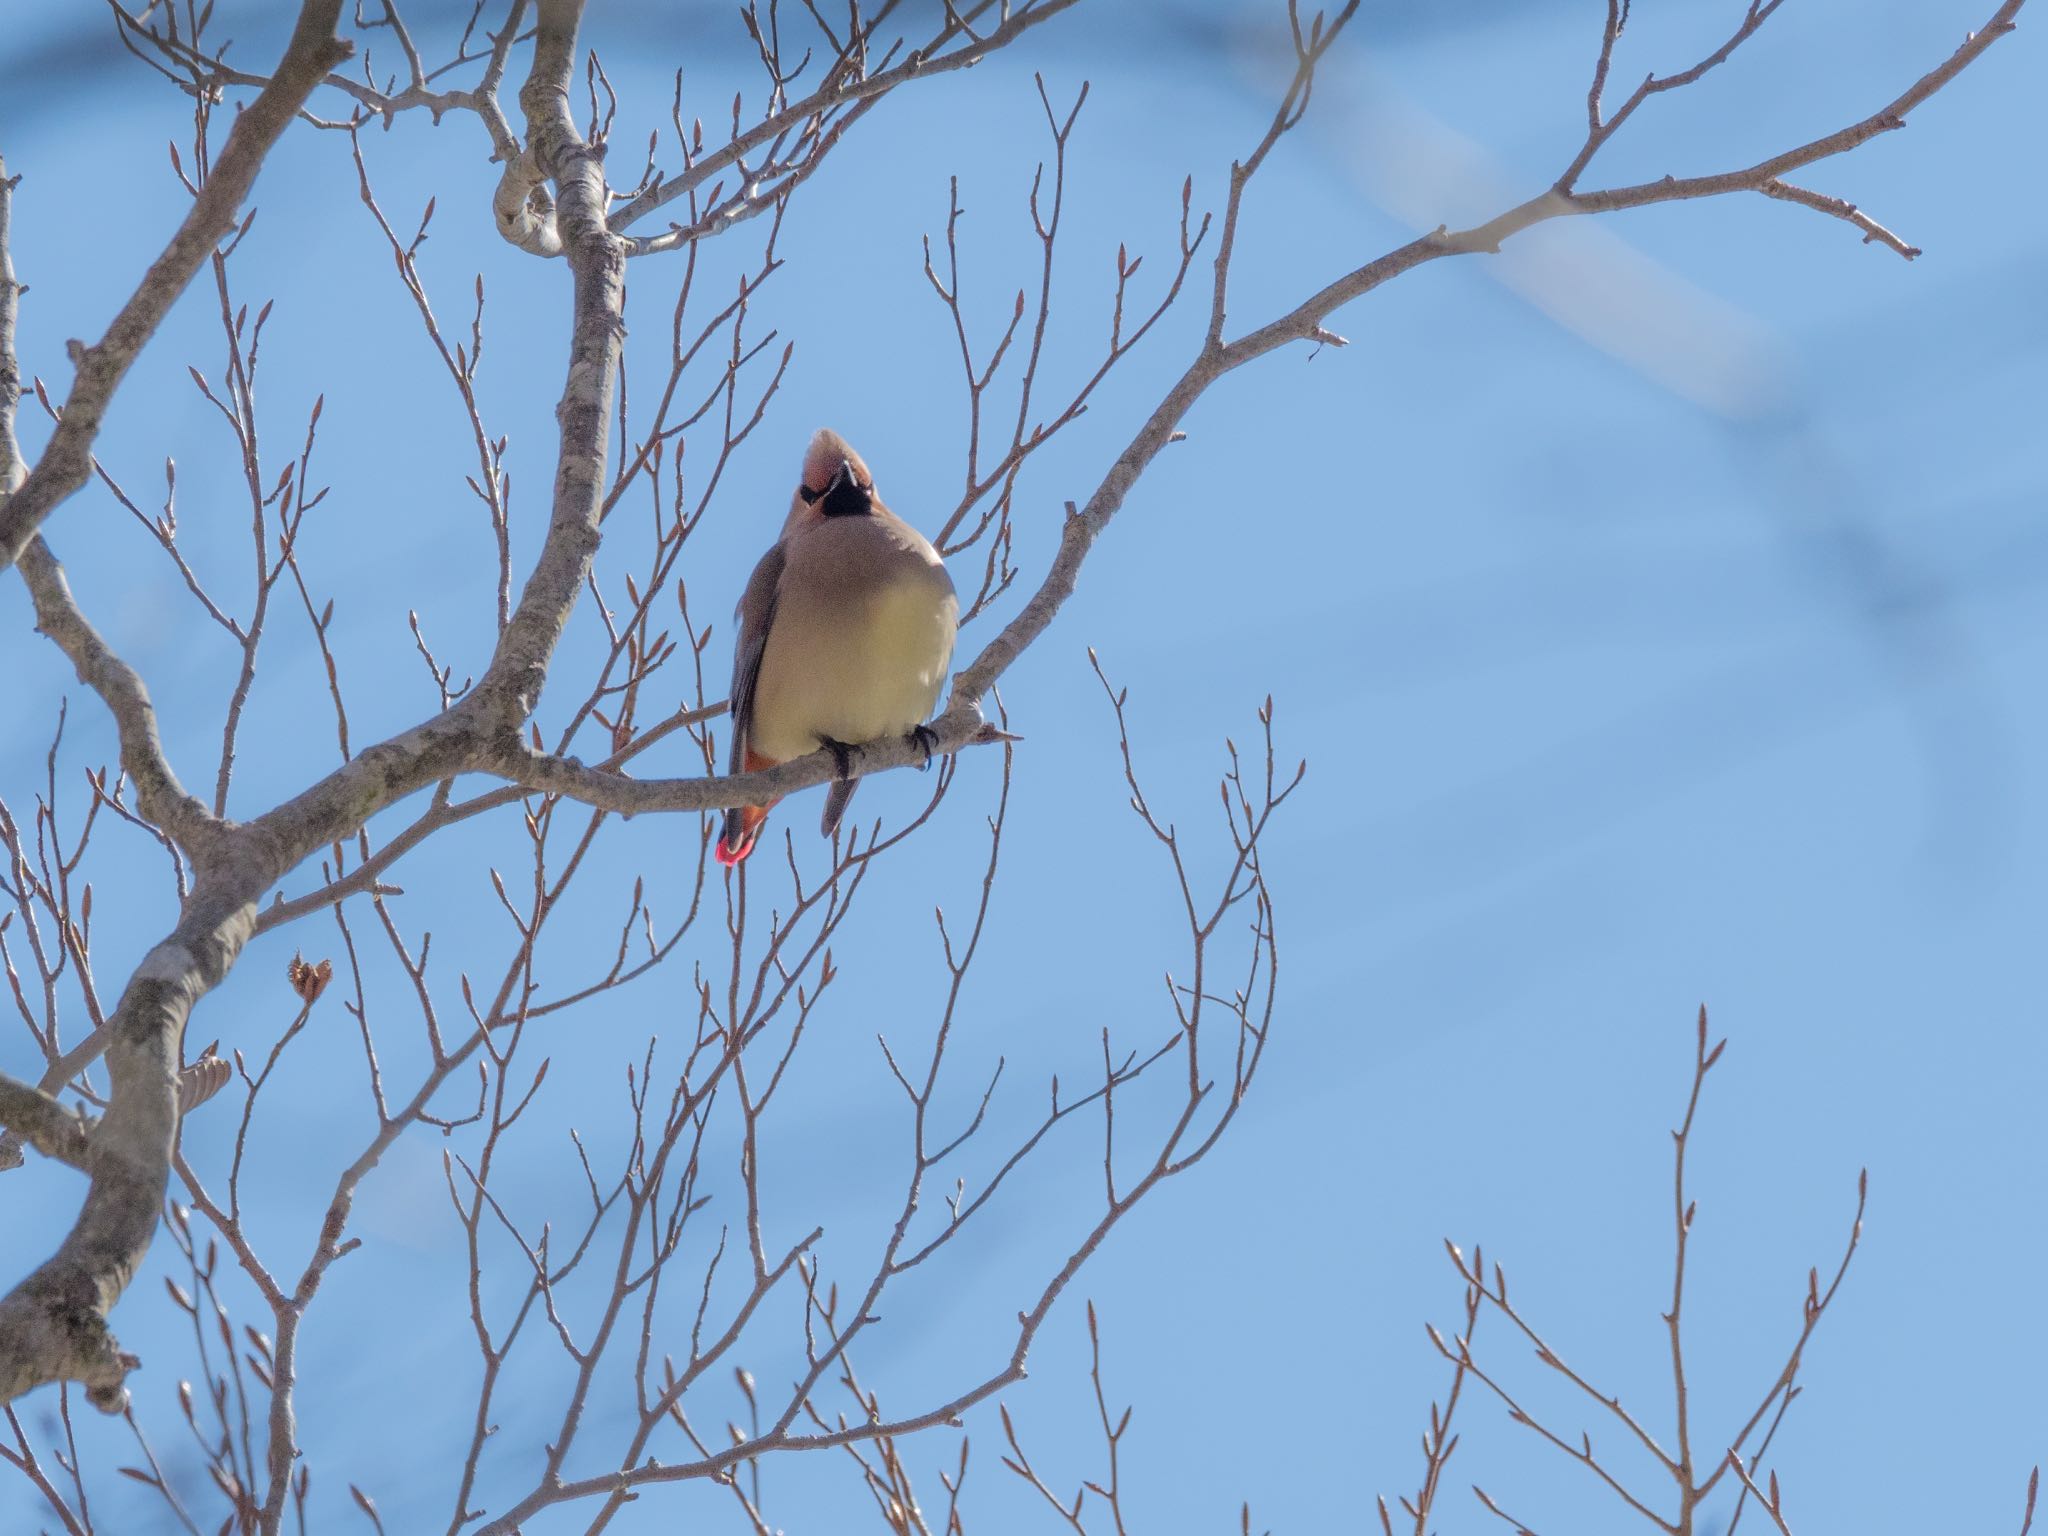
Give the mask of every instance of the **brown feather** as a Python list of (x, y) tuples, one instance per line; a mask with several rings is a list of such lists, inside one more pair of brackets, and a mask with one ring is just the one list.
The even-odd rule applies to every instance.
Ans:
[[(873, 479), (864, 461), (838, 433), (821, 429), (808, 444), (802, 478), (780, 538), (756, 567), (739, 605), (732, 694), (732, 772), (750, 771), (811, 753), (830, 740), (857, 745), (908, 732), (927, 719), (942, 687), (954, 644), (959, 604), (942, 561), (931, 544), (872, 495)], [(735, 806), (726, 815), (716, 855), (729, 866), (747, 857), (769, 808)], [(857, 781), (836, 781), (828, 790), (820, 828), (828, 837), (837, 831)], [(847, 504), (843, 474), (848, 470), (863, 496)]]

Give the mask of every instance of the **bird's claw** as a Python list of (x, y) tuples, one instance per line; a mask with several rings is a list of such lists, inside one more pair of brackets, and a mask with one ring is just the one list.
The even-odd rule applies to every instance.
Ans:
[(835, 764), (835, 777), (843, 781), (851, 776), (851, 758), (852, 748), (846, 743), (830, 738), (820, 737), (821, 745), (832, 754)]
[(908, 735), (922, 750), (923, 760), (920, 766), (921, 772), (929, 769), (938, 741), (937, 733), (927, 725), (921, 724), (912, 728)]

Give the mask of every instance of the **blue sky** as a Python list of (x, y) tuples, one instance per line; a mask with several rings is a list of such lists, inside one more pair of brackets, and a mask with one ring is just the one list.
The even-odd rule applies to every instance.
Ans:
[[(1133, 1046), (1167, 1029), (1161, 972), (1184, 964), (1176, 892), (1126, 807), (1113, 722), (1086, 660), (1130, 688), (1134, 743), (1150, 799), (1190, 834), (1212, 878), (1220, 845), (1214, 780), (1269, 692), (1283, 755), (1310, 761), (1266, 853), (1282, 937), (1276, 1038), (1242, 1118), (1202, 1168), (1125, 1222), (1057, 1311), (1005, 1396), (1047, 1476), (1098, 1476), (1081, 1297), (1093, 1297), (1112, 1394), (1132, 1402), (1127, 1508), (1147, 1529), (1235, 1530), (1240, 1499), (1277, 1532), (1365, 1530), (1372, 1495), (1413, 1489), (1416, 1435), (1445, 1377), (1420, 1324), (1449, 1325), (1460, 1300), (1447, 1235), (1506, 1265), (1518, 1304), (1574, 1363), (1664, 1433), (1670, 1128), (1683, 1108), (1695, 1009), (1730, 1038), (1692, 1148), (1699, 1201), (1688, 1307), (1700, 1454), (1741, 1420), (1796, 1336), (1807, 1266), (1833, 1264), (1869, 1168), (1865, 1240), (1776, 1445), (1793, 1527), (1821, 1531), (2012, 1531), (2048, 1426), (2036, 1388), (2048, 1324), (2025, 1303), (2046, 1260), (2041, 934), (2048, 214), (2022, 191), (2041, 128), (2023, 109), (2040, 45), (2030, 26), (1913, 118), (1905, 131), (1822, 166), (1809, 183), (1862, 205), (1927, 252), (1909, 265), (1846, 226), (1760, 197), (1550, 226), (1500, 258), (1440, 262), (1336, 319), (1352, 344), (1284, 353), (1224, 381), (1186, 423), (1091, 558), (1079, 594), (1004, 685), (1018, 748), (1008, 852), (948, 1079), (970, 1109), (999, 1054), (1008, 1061), (993, 1132), (1025, 1123), (1054, 1072), (1081, 1082), (1099, 1060), (1101, 1029)], [(1024, 204), (1043, 147), (1032, 70), (1067, 100), (1092, 83), (1075, 142), (1050, 369), (1072, 378), (1099, 348), (1120, 240), (1156, 280), (1172, 249), (1179, 184), (1214, 207), (1271, 102), (1282, 14), (1263, 0), (1079, 8), (985, 68), (918, 85), (869, 116), (795, 202), (757, 314), (798, 344), (780, 392), (685, 557), (694, 613), (717, 620), (708, 667), (729, 664), (722, 621), (779, 518), (803, 440), (829, 422), (860, 445), (897, 510), (929, 529), (952, 504), (963, 418), (957, 355), (920, 271), (920, 236), (938, 233), (956, 172), (972, 320), (984, 337), (1032, 269)], [(405, 623), (416, 609), (458, 677), (489, 652), (490, 536), (460, 478), (470, 460), (460, 409), (420, 335), (353, 182), (345, 139), (289, 137), (259, 184), (241, 297), (274, 300), (261, 393), (268, 444), (296, 446), (313, 395), (326, 392), (316, 478), (335, 487), (306, 536), (319, 586), (338, 595), (336, 630), (357, 741), (403, 727), (434, 704)], [(1581, 135), (1601, 7), (1553, 0), (1372, 9), (1333, 55), (1311, 115), (1262, 174), (1246, 213), (1232, 329), (1245, 329), (1417, 227), (1458, 223), (1546, 185)], [(363, 1186), (364, 1248), (320, 1295), (300, 1365), (319, 1529), (349, 1529), (351, 1481), (372, 1493), (392, 1530), (442, 1528), (453, 1478), (437, 1447), (474, 1402), (461, 1237), (445, 1205), (438, 1136), (404, 1141)], [(95, 335), (180, 211), (162, 143), (184, 135), (182, 100), (114, 48), (99, 19), (38, 15), (0, 57), (26, 368), (62, 390), (64, 338)], [(903, 1151), (903, 1107), (871, 1037), (928, 1033), (943, 977), (930, 908), (968, 910), (998, 765), (975, 755), (932, 826), (879, 875), (836, 955), (846, 974), (793, 1082), (776, 1146), (785, 1241), (822, 1222), (829, 1271), (877, 1243)], [(1953, 49), (1984, 0), (1789, 6), (1733, 64), (1645, 108), (1586, 178), (1590, 186), (1741, 166), (1871, 111)], [(514, 472), (514, 564), (538, 539), (567, 274), (495, 241), (483, 133), (469, 120), (364, 135), (379, 199), (402, 229), (439, 197), (422, 269), (445, 319), (484, 273), (489, 303), (481, 391)], [(1092, 1128), (1049, 1146), (954, 1265), (897, 1302), (861, 1366), (889, 1403), (921, 1397), (1008, 1353), (1005, 1325), (1092, 1217), (1101, 1171)], [(151, 683), (187, 781), (208, 782), (233, 668), (158, 554), (97, 488), (67, 503), (49, 528), (85, 604)], [(183, 541), (229, 593), (246, 580), (246, 515), (187, 363), (217, 375), (211, 294), (194, 290), (123, 392), (100, 443), (113, 472), (153, 495), (176, 454)], [(691, 1028), (690, 959), (557, 1019), (541, 1120), (502, 1175), (535, 1226), (580, 1198), (562, 1127), (615, 1144), (626, 1062)], [(287, 1057), (251, 1198), (258, 1241), (295, 1266), (334, 1171), (367, 1134), (360, 1049), (337, 994)], [(1598, 1535), (1636, 1527), (1584, 1471), (1469, 1395), (1437, 1525), (1446, 1532), (1500, 1527), (1465, 1486), (1476, 1479), (1537, 1531)], [(1199, 336), (1198, 304), (1176, 312), (1027, 477), (1018, 507), (1021, 586)], [(402, 866), (397, 912), (456, 974), (502, 967), (506, 934), (483, 869), (519, 859), (517, 817), (464, 829)], [(752, 73), (718, 27), (624, 13), (592, 32), (623, 101), (620, 156), (668, 113), (669, 71), (710, 121)], [(303, 624), (278, 623), (259, 680), (233, 804), (246, 813), (323, 772), (334, 756), (323, 677)], [(20, 805), (41, 785), (49, 724), (70, 697), (66, 782), (110, 755), (109, 735), (8, 582), (0, 793)], [(682, 899), (696, 827), (640, 819), (605, 836), (546, 966), (580, 975), (614, 942), (621, 897), (636, 873), (661, 911)], [(324, 918), (255, 943), (202, 1009), (195, 1038), (265, 1051), (291, 1015), (279, 974), (294, 949), (341, 958)], [(146, 1425), (181, 1478), (198, 1465), (179, 1450), (167, 1242), (116, 1315)], [(95, 933), (103, 987), (146, 949), (170, 900), (160, 854), (101, 834)], [(1711, 48), (1737, 9), (1729, 0), (1637, 9), (1615, 76), (1628, 82)], [(865, 1496), (842, 1465), (770, 1467), (769, 1522), (793, 1531), (857, 1530)], [(5, 1277), (43, 1253), (69, 1223), (75, 1176), (42, 1166), (8, 1176)], [(992, 1413), (970, 1418), (969, 1530), (1049, 1529), (998, 1462)], [(720, 1496), (661, 1489), (619, 1517), (622, 1531), (744, 1529)], [(677, 268), (649, 261), (629, 271), (637, 355), (652, 383)], [(1497, 1316), (1481, 1323), (1481, 1359), (1579, 1428)], [(503, 1414), (505, 1468), (552, 1431), (542, 1372)], [(706, 247), (701, 291), (723, 295), (759, 250), (743, 229)], [(856, 803), (900, 819), (930, 784), (909, 774), (870, 784)], [(102, 1510), (136, 1495), (106, 1473), (126, 1439), (90, 1425)], [(935, 1438), (910, 1454), (929, 1504), (955, 1451)], [(249, 8), (226, 17), (245, 68), (271, 49)], [(187, 1145), (218, 1167), (228, 1113), (196, 1116)], [(27, 1036), (0, 1034), (0, 1070), (34, 1071)], [(22, 1485), (0, 1482), (10, 1529), (38, 1519)], [(784, 808), (807, 859), (814, 795)], [(372, 979), (395, 1036), (402, 975)], [(563, 667), (593, 654), (586, 611)]]

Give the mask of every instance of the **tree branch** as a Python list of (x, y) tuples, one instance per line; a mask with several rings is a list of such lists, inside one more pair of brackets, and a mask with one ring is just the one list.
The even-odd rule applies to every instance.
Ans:
[(613, 391), (623, 333), (623, 250), (605, 224), (601, 157), (576, 132), (567, 107), (581, 0), (545, 0), (540, 7), (534, 62), (520, 99), (528, 114), (529, 150), (557, 179), (557, 208), (574, 283), (574, 325), (564, 393), (558, 408), (560, 443), (549, 533), (482, 678), (461, 700), (416, 727), (368, 748), (308, 789), (246, 825), (246, 834), (261, 841), (278, 876), (320, 847), (354, 834), (375, 812), (431, 783), (490, 765), (517, 750), (518, 732), (539, 701), (548, 666), (598, 547)]
[(40, 534), (32, 534), (17, 564), (34, 602), (38, 631), (49, 637), (71, 661), (80, 679), (97, 693), (115, 720), (120, 746), (120, 765), (136, 786), (138, 812), (200, 861), (223, 825), (204, 804), (185, 790), (170, 764), (161, 739), (153, 701), (138, 674), (107, 643), (76, 604), (63, 569)]
[(0, 1074), (0, 1124), (46, 1156), (82, 1170), (88, 1170), (89, 1130), (86, 1120), (43, 1091)]
[[(1951, 56), (1883, 109), (1839, 131), (1740, 171), (1583, 193), (1550, 190), (1467, 231), (1434, 231), (1353, 270), (1274, 320), (1227, 342), (1217, 324), (1190, 365), (1115, 461), (1082, 508), (1070, 511), (1052, 564), (1036, 594), (955, 679), (947, 710), (934, 724), (941, 752), (1000, 738), (981, 719), (977, 702), (1046, 629), (1075, 589), (1088, 553), (1157, 454), (1178, 437), (1178, 424), (1207, 389), (1226, 374), (1293, 341), (1329, 342), (1325, 323), (1335, 311), (1405, 272), (1444, 256), (1496, 252), (1504, 240), (1550, 218), (1744, 191), (1763, 191), (1786, 171), (1851, 149), (1896, 126), (2010, 30), (2025, 0), (2005, 0), (1988, 23)], [(469, 763), (523, 784), (616, 812), (714, 810), (825, 782), (832, 776), (832, 758), (822, 752), (755, 775), (638, 781), (531, 751), (512, 733), (499, 730), (479, 760)], [(1261, 143), (1233, 175), (1225, 219), (1229, 231), (1254, 174), (1281, 134), (1300, 117), (1316, 67), (1354, 14), (1349, 6), (1311, 42), (1299, 45), (1297, 73)], [(538, 569), (521, 605), (533, 643), (519, 649), (544, 658), (560, 628), (546, 617), (549, 605), (573, 600), (560, 577), (574, 567), (563, 562), (545, 584)], [(907, 742), (877, 742), (859, 750), (858, 769), (864, 773), (921, 761), (921, 754)], [(1235, 242), (1226, 240), (1217, 255), (1214, 314), (1223, 315)], [(532, 679), (534, 660), (519, 661), (502, 646), (491, 667), (500, 687), (521, 666)], [(558, 476), (555, 532), (566, 561), (575, 528), (563, 525), (563, 483)], [(414, 789), (439, 775), (414, 775)]]
[(5, 513), (6, 498), (19, 487), (27, 472), (20, 450), (15, 427), (21, 393), (21, 379), (16, 342), (20, 289), (12, 262), (10, 238), (12, 194), (20, 178), (9, 176), (4, 156), (0, 156), (0, 513)]
[(254, 927), (256, 883), (246, 870), (227, 880), (202, 881), (188, 899), (176, 927), (138, 966), (109, 1022), (108, 1066), (113, 1088), (108, 1111), (91, 1136), (91, 1185), (77, 1221), (56, 1254), (0, 1301), (0, 1402), (47, 1382), (73, 1379), (84, 1384), (88, 1401), (107, 1413), (126, 1407), (125, 1374), (139, 1362), (119, 1349), (106, 1317), (140, 1267), (156, 1229), (169, 1170), (179, 1102), (179, 1058), (184, 1026), (197, 999), (223, 978)]
[[(0, 507), (0, 563), (21, 557), (41, 623), (112, 708), (148, 817), (201, 842), (197, 881), (173, 930), (137, 968), (106, 1028), (113, 1101), (91, 1138), (86, 1206), (58, 1253), (0, 1302), (0, 1402), (49, 1380), (80, 1380), (96, 1407), (119, 1409), (132, 1358), (119, 1351), (105, 1319), (145, 1256), (161, 1207), (176, 1117), (181, 1036), (193, 1005), (232, 965), (256, 923), (256, 902), (284, 873), (316, 850), (357, 833), (374, 813), (427, 785), (479, 770), (609, 811), (717, 809), (824, 781), (833, 761), (821, 753), (758, 774), (644, 781), (541, 752), (523, 736), (599, 543), (621, 344), (625, 242), (607, 222), (601, 149), (581, 139), (569, 110), (582, 0), (538, 0), (532, 68), (520, 96), (528, 142), (506, 175), (524, 177), (520, 208), (544, 220), (573, 277), (573, 320), (548, 533), (479, 684), (426, 722), (362, 752), (296, 797), (242, 827), (199, 820), (162, 756), (146, 691), (84, 621), (34, 527), (90, 473), (92, 440), (121, 377), (185, 283), (226, 232), (265, 154), (343, 46), (328, 35), (339, 0), (308, 0), (285, 63), (242, 117), (184, 226), (98, 347), (80, 350), (73, 393), (42, 461)], [(1358, 8), (1353, 0), (1330, 25), (1295, 30), (1296, 74), (1255, 152), (1232, 168), (1207, 330), (1194, 356), (1079, 508), (1070, 503), (1056, 553), (1037, 592), (958, 675), (936, 731), (941, 752), (1005, 737), (981, 719), (978, 702), (1051, 623), (1075, 588), (1090, 549), (1196, 402), (1226, 374), (1293, 341), (1334, 342), (1324, 323), (1337, 308), (1438, 257), (1497, 251), (1504, 240), (1546, 219), (1746, 190), (1849, 216), (1781, 178), (1891, 130), (2009, 31), (2024, 0), (2003, 0), (1985, 28), (1878, 113), (1744, 170), (1581, 193), (1561, 184), (1473, 229), (1430, 233), (1343, 275), (1274, 320), (1229, 340), (1224, 325), (1237, 219), (1256, 171), (1305, 108), (1317, 65)], [(768, 1451), (845, 1445), (934, 1423), (1021, 1377), (1031, 1339), (1055, 1300), (1118, 1215), (1154, 1183), (1187, 1167), (1210, 1143), (1173, 1160), (1185, 1117), (1157, 1165), (1112, 1207), (1024, 1316), (1010, 1363), (932, 1412), (807, 1436), (778, 1429), (685, 1466), (554, 1485), (539, 1502), (722, 1471)], [(957, 66), (1075, 2), (1047, 0), (1011, 10), (1003, 24), (942, 59), (913, 54), (904, 63), (789, 108), (619, 211), (621, 225), (828, 107), (868, 100), (917, 73)], [(0, 451), (10, 451), (19, 380), (12, 365), (15, 283), (0, 265)], [(905, 739), (859, 748), (861, 773), (915, 762), (922, 754)], [(12, 1096), (12, 1111), (45, 1121), (54, 1098)], [(517, 2), (492, 55), (497, 69), (523, 12)], [(492, 1022), (529, 1006), (530, 992), (489, 1012)], [(479, 1016), (476, 1049), (487, 1049), (492, 1023)], [(1209, 1089), (1191, 1086), (1189, 1118)]]
[[(975, 35), (967, 24), (991, 8), (995, 0), (980, 0), (963, 19), (955, 12), (931, 42), (911, 53), (901, 64), (840, 85), (827, 83), (807, 97), (766, 118), (713, 153), (691, 163), (686, 170), (623, 204), (612, 216), (612, 226), (619, 231), (730, 168), (744, 165), (745, 157), (809, 120), (843, 107), (877, 98), (916, 78), (966, 68), (1013, 41), (1024, 32), (1071, 8), (1079, 0), (1042, 0), (1015, 8), (989, 33)], [(936, 52), (961, 34), (970, 40), (952, 53)], [(857, 47), (849, 40), (849, 55)]]
[(353, 46), (334, 36), (341, 0), (305, 0), (290, 42), (272, 80), (238, 116), (226, 146), (180, 227), (96, 346), (72, 346), (76, 374), (56, 429), (28, 478), (0, 506), (0, 570), (17, 560), (40, 523), (90, 477), (93, 445), (106, 411), (126, 372), (218, 242), (228, 234), (266, 156), (327, 70), (351, 56)]

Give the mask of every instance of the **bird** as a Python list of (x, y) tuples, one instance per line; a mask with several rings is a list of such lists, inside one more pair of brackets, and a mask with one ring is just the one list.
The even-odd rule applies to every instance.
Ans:
[[(848, 771), (848, 749), (894, 736), (915, 735), (929, 754), (934, 740), (926, 725), (948, 670), (957, 634), (959, 610), (954, 586), (935, 547), (880, 500), (867, 464), (837, 432), (822, 428), (811, 438), (782, 533), (754, 569), (736, 609), (730, 773), (753, 772), (827, 748), (839, 759), (840, 776), (831, 784), (821, 820), (822, 835), (833, 835), (859, 782)], [(774, 802), (728, 809), (714, 855), (723, 866), (737, 866), (750, 854)]]

